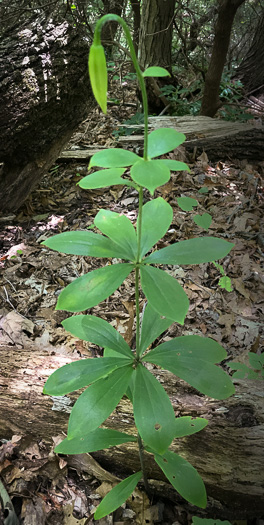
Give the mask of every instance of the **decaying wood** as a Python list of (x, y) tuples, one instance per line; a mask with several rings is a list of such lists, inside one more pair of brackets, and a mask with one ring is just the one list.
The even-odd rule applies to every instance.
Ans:
[[(264, 160), (264, 129), (260, 122), (250, 122), (246, 123), (232, 122), (201, 116), (195, 116), (173, 117), (161, 116), (163, 117), (149, 117), (150, 130), (157, 129), (163, 127), (173, 128), (185, 134), (186, 138), (184, 146), (188, 151), (200, 154), (203, 150), (207, 153), (209, 160), (221, 160), (238, 158), (259, 161)], [(143, 135), (125, 136), (119, 139), (120, 144), (139, 144), (143, 142)]]
[[(188, 415), (206, 417), (209, 421), (208, 427), (196, 435), (176, 440), (171, 447), (174, 451), (181, 454), (197, 468), (205, 481), (212, 507), (225, 507), (225, 518), (234, 519), (260, 516), (264, 506), (264, 482), (263, 478), (264, 466), (264, 426), (263, 381), (236, 380), (236, 394), (229, 399), (222, 401), (215, 401), (199, 394), (185, 383), (166, 371), (154, 370), (156, 376), (164, 386), (172, 401), (176, 416)], [(9, 439), (14, 434), (30, 434), (36, 439), (52, 443), (52, 437), (67, 433), (67, 423), (72, 404), (76, 398), (76, 394), (57, 398), (42, 395), (43, 386), (48, 376), (56, 369), (72, 360), (63, 350), (59, 353), (38, 348), (17, 348), (13, 346), (1, 346), (0, 404), (0, 430), (1, 438)], [(138, 469), (139, 462), (136, 444), (133, 443), (93, 454), (94, 457), (116, 474)], [(105, 424), (107, 427), (131, 433), (135, 433), (131, 404), (127, 399), (123, 399)], [(151, 456), (146, 454), (146, 464), (149, 477), (155, 480), (164, 480), (163, 475), (155, 465)], [(170, 497), (178, 498), (177, 494), (171, 491)], [(161, 484), (163, 493), (166, 485)]]

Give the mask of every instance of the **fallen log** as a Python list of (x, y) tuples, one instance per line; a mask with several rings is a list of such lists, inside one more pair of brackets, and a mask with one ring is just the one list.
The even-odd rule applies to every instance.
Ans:
[[(176, 416), (192, 415), (209, 419), (209, 425), (201, 432), (192, 436), (175, 440), (171, 449), (182, 455), (196, 467), (203, 478), (207, 488), (211, 510), (218, 512), (217, 516), (226, 519), (246, 519), (262, 515), (264, 506), (264, 482), (263, 478), (264, 466), (264, 432), (263, 381), (235, 380), (236, 394), (225, 401), (217, 401), (206, 397), (196, 392), (193, 388), (166, 371), (153, 370), (155, 375), (163, 385), (170, 396)], [(24, 348), (5, 345), (0, 347), (1, 353), (0, 398), (0, 438), (10, 439), (14, 434), (31, 435), (37, 440), (52, 443), (52, 438), (67, 432), (67, 424), (70, 411), (77, 394), (60, 397), (49, 397), (42, 394), (43, 386), (48, 376), (56, 369), (74, 359), (64, 351), (44, 350), (35, 346)], [(137, 446), (131, 443), (92, 454), (100, 463), (118, 474), (135, 470), (139, 465)], [(129, 433), (135, 433), (131, 404), (127, 399), (123, 399), (115, 411), (107, 420), (104, 426)], [(175, 501), (181, 501), (178, 495), (165, 484), (163, 475), (153, 461), (152, 455), (146, 454), (146, 469), (156, 488)], [(75, 457), (69, 456), (69, 464), (82, 464), (81, 456)]]
[[(150, 130), (154, 130), (163, 127), (173, 128), (185, 134), (186, 140), (183, 144), (187, 151), (198, 155), (205, 151), (210, 161), (214, 161), (230, 159), (247, 159), (250, 161), (264, 161), (264, 128), (261, 121), (251, 121), (247, 123), (235, 122), (226, 121), (203, 116), (187, 116), (180, 117), (150, 117), (149, 122)], [(136, 135), (132, 136), (120, 137), (119, 141), (120, 145), (130, 144), (134, 145), (143, 143), (143, 135)]]

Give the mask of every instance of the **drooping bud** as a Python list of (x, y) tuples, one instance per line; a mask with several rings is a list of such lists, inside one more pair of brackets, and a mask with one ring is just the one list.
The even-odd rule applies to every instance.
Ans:
[(103, 46), (100, 44), (95, 44), (93, 43), (90, 48), (88, 64), (89, 70), (90, 81), (94, 96), (99, 105), (104, 113), (108, 112), (107, 111), (107, 68), (105, 54)]

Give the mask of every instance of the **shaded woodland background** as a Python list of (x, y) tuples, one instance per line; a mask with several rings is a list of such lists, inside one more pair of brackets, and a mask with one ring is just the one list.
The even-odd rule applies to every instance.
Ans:
[[(25, 525), (69, 525), (93, 523), (92, 515), (99, 499), (114, 482), (137, 467), (137, 451), (123, 447), (94, 455), (58, 457), (51, 451), (67, 430), (68, 415), (75, 396), (66, 396), (60, 402), (42, 395), (43, 384), (52, 370), (67, 362), (84, 357), (101, 356), (101, 349), (66, 334), (60, 323), (68, 313), (55, 311), (58, 294), (75, 277), (96, 268), (100, 262), (83, 257), (71, 257), (44, 249), (40, 243), (51, 234), (92, 226), (94, 216), (101, 207), (127, 214), (132, 221), (136, 221), (137, 197), (133, 190), (121, 189), (83, 191), (76, 184), (86, 172), (89, 159), (93, 152), (106, 147), (126, 147), (140, 153), (142, 146), (142, 118), (139, 93), (123, 34), (115, 24), (105, 25), (103, 36), (108, 61), (109, 81), (109, 113), (105, 116), (100, 113), (92, 96), (87, 73), (87, 58), (95, 21), (104, 13), (113, 12), (124, 17), (131, 29), (142, 68), (152, 65), (165, 66), (172, 75), (168, 78), (147, 80), (151, 115), (157, 119), (173, 116), (172, 124), (186, 132), (189, 142), (170, 155), (189, 164), (192, 173), (174, 173), (170, 181), (157, 192), (173, 206), (174, 216), (170, 230), (158, 248), (180, 239), (207, 234), (230, 239), (236, 247), (222, 264), (231, 279), (233, 290), (229, 293), (218, 287), (219, 274), (213, 265), (166, 269), (184, 284), (191, 306), (184, 328), (175, 325), (160, 337), (160, 342), (185, 333), (195, 333), (214, 338), (228, 350), (228, 361), (222, 364), (226, 370), (231, 359), (248, 366), (248, 351), (260, 354), (262, 348), (263, 284), (261, 261), (263, 256), (262, 197), (264, 162), (263, 110), (264, 106), (264, 7), (262, 1), (225, 0), (205, 2), (168, 0), (96, 1), (14, 1), (0, 0), (0, 203), (0, 441), (0, 475), (11, 497), (20, 520)], [(237, 395), (223, 404), (206, 399), (170, 375), (155, 370), (171, 397), (177, 415), (203, 415), (211, 420), (204, 435), (182, 439), (176, 445), (205, 478), (210, 503), (204, 514), (189, 506), (164, 482), (161, 475), (148, 464), (154, 500), (148, 501), (139, 490), (135, 500), (99, 524), (132, 523), (190, 524), (194, 514), (217, 519), (243, 520), (243, 525), (262, 525), (264, 504), (263, 465), (264, 425), (262, 381), (236, 380)], [(108, 320), (120, 331), (130, 345), (133, 341), (134, 305), (133, 283), (128, 281), (111, 298), (89, 312)], [(210, 212), (214, 220), (207, 233), (193, 223), (192, 213), (183, 213), (177, 206), (176, 198), (182, 195), (199, 199), (199, 213)], [(124, 399), (106, 423), (116, 429), (134, 431), (130, 405)], [(211, 135), (212, 128), (222, 135)]]

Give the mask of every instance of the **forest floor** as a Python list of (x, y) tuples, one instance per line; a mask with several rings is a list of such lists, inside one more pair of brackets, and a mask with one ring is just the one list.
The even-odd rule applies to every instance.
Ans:
[[(176, 277), (184, 287), (191, 305), (183, 328), (175, 324), (162, 336), (163, 341), (182, 334), (199, 334), (214, 338), (227, 349), (229, 359), (248, 365), (248, 351), (261, 353), (261, 316), (263, 319), (263, 278), (261, 272), (261, 260), (263, 253), (264, 237), (260, 230), (261, 218), (261, 193), (264, 162), (254, 165), (234, 159), (221, 159), (221, 151), (217, 163), (210, 163), (205, 152), (197, 159), (193, 160), (182, 147), (174, 157), (189, 164), (191, 171), (173, 174), (169, 182), (156, 191), (155, 196), (163, 196), (174, 209), (173, 222), (164, 239), (158, 243), (158, 249), (175, 241), (208, 234), (232, 241), (236, 245), (229, 255), (221, 262), (232, 283), (232, 291), (228, 292), (217, 284), (221, 275), (213, 264), (167, 268), (170, 274)], [(2, 344), (10, 347), (10, 353), (19, 346), (52, 347), (54, 352), (63, 346), (66, 353), (78, 357), (100, 355), (99, 349), (66, 333), (60, 323), (69, 314), (54, 310), (60, 291), (76, 277), (100, 266), (102, 261), (84, 257), (64, 255), (47, 249), (40, 244), (53, 234), (71, 230), (85, 229), (93, 224), (94, 217), (101, 207), (125, 214), (135, 223), (137, 215), (137, 193), (132, 189), (116, 186), (109, 189), (84, 191), (75, 184), (87, 173), (87, 162), (61, 162), (52, 168), (18, 213), (0, 217), (0, 272), (1, 277), (0, 298), (0, 352)], [(66, 458), (55, 458), (43, 435), (38, 442), (25, 439), (26, 435), (0, 436), (0, 474), (11, 496), (22, 524), (82, 525), (92, 523), (115, 525), (138, 523), (134, 509), (125, 504), (111, 516), (95, 522), (92, 515), (105, 489), (96, 477), (69, 467)], [(73, 137), (70, 148), (109, 147), (116, 144), (113, 132), (133, 113), (131, 108), (111, 106), (108, 115), (103, 117), (96, 108)], [(133, 344), (134, 304), (133, 282), (129, 278), (109, 299), (92, 309), (92, 313), (106, 319), (120, 332), (129, 344)], [(149, 518), (143, 523), (152, 523), (186, 525), (191, 522), (191, 516), (183, 505), (154, 499), (149, 508)], [(193, 197), (199, 201), (198, 213), (210, 213), (214, 219), (207, 233), (193, 222), (194, 212), (184, 212), (178, 207), (176, 198), (182, 196)], [(54, 435), (54, 444), (59, 439)], [(141, 307), (145, 304), (142, 296)]]

